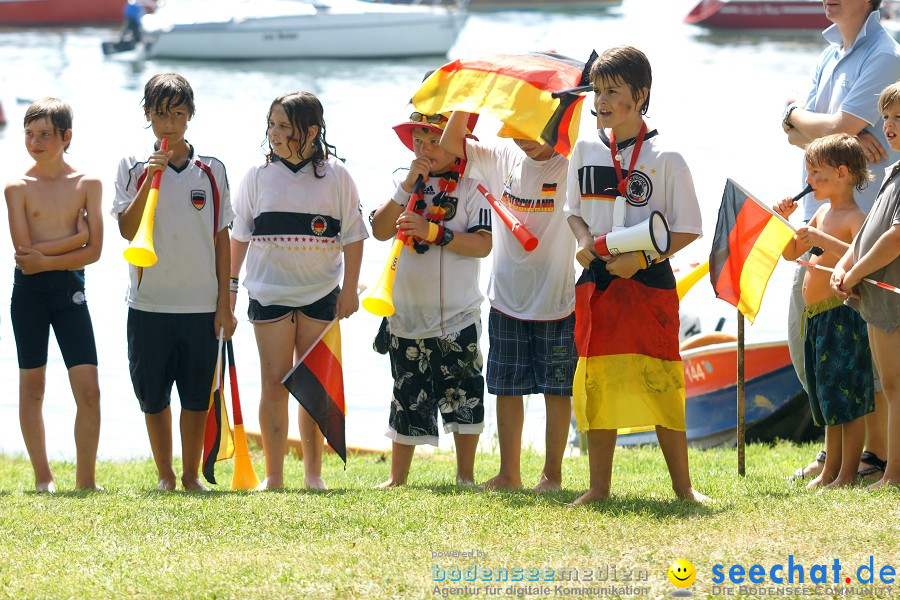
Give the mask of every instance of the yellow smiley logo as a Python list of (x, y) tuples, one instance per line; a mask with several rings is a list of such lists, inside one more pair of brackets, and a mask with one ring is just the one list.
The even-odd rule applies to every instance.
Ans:
[(679, 588), (685, 588), (689, 586), (695, 581), (696, 575), (696, 570), (694, 566), (690, 561), (683, 559), (679, 559), (670, 566), (667, 574), (670, 581), (673, 585)]

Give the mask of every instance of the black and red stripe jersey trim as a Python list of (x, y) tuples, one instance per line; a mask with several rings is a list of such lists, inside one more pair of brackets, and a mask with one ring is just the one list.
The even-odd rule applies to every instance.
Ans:
[[(220, 203), (221, 199), (216, 179), (210, 167), (204, 163), (199, 158), (194, 160), (194, 164), (206, 174), (212, 191), (214, 215), (213, 222), (213, 237), (217, 236), (219, 229)], [(141, 187), (148, 174), (148, 170), (145, 166), (141, 174), (138, 178), (136, 184), (137, 190)], [(179, 169), (171, 165), (168, 167), (181, 174), (188, 164)], [(222, 166), (223, 172), (225, 172), (224, 164), (213, 157), (204, 157), (200, 157), (219, 162)]]

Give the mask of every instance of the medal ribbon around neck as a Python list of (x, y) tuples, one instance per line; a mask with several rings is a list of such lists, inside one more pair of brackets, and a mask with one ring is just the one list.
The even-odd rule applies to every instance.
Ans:
[(642, 125), (637, 136), (627, 175), (623, 177), (620, 161), (621, 157), (619, 154), (614, 131), (609, 136), (610, 148), (614, 169), (618, 180), (617, 189), (620, 195), (627, 198), (627, 182), (634, 170), (641, 147), (647, 132), (647, 127), (646, 123), (642, 121)]

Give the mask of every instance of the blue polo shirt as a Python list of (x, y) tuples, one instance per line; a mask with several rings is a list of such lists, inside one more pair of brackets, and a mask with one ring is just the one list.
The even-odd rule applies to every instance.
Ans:
[[(872, 11), (852, 46), (845, 50), (840, 31), (834, 24), (822, 33), (829, 45), (821, 55), (812, 80), (812, 87), (804, 108), (819, 113), (834, 114), (840, 111), (856, 116), (869, 124), (864, 130), (874, 134), (887, 152), (887, 158), (879, 163), (868, 165), (876, 178), (861, 192), (857, 191), (855, 199), (863, 211), (868, 213), (874, 203), (880, 183), (884, 178), (886, 167), (900, 160), (900, 152), (891, 151), (883, 133), (881, 116), (877, 106), (877, 99), (882, 90), (900, 79), (900, 47), (881, 25), (879, 11)], [(810, 220), (819, 205), (810, 194), (803, 199), (804, 220)], [(803, 175), (803, 186), (807, 175), (804, 160)]]

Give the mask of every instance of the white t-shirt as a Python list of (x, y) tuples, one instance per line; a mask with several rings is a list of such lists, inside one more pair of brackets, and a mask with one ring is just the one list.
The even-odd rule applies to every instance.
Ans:
[[(129, 264), (130, 282), (127, 294), (127, 303), (131, 308), (149, 312), (180, 313), (206, 313), (215, 311), (218, 297), (218, 281), (215, 264), (215, 235), (230, 224), (233, 216), (225, 167), (217, 158), (195, 154), (193, 147), (187, 164), (181, 171), (170, 165), (162, 174), (153, 229), (154, 249), (158, 259), (153, 267), (141, 268)], [(116, 218), (131, 205), (146, 175), (146, 158), (149, 154), (139, 157), (135, 155), (123, 158), (120, 162), (115, 186), (116, 192), (112, 213)]]
[[(654, 210), (664, 215), (672, 232), (702, 234), (702, 223), (699, 205), (689, 168), (680, 154), (667, 148), (655, 129), (648, 132), (640, 151), (635, 167), (628, 180), (625, 227), (635, 225), (649, 218)], [(566, 213), (583, 218), (594, 238), (604, 235), (612, 231), (614, 203), (618, 193), (616, 187), (618, 182), (609, 147), (609, 141), (603, 130), (598, 130), (597, 135), (578, 141), (571, 155), (568, 179)], [(634, 147), (628, 139), (618, 142), (622, 159), (621, 164), (623, 177), (630, 166)]]
[(296, 172), (282, 161), (252, 167), (243, 178), (235, 197), (234, 239), (250, 243), (246, 258), (246, 273), (243, 283), (251, 297), (263, 305), (306, 306), (324, 297), (341, 283), (343, 272), (343, 247), (369, 237), (362, 218), (357, 186), (341, 160), (329, 157), (322, 166), (315, 167), (323, 178), (315, 177), (312, 164), (307, 164)]
[(497, 219), (497, 226), (493, 230), (493, 263), (487, 294), (493, 308), (516, 319), (548, 321), (566, 318), (574, 311), (574, 259), (576, 241), (568, 225), (564, 210), (566, 191), (568, 160), (558, 153), (545, 161), (534, 161), (513, 144), (489, 145), (467, 140), (466, 150), (469, 167), (481, 175), (492, 195), (509, 208), (527, 230), (538, 239), (538, 247), (527, 253), (507, 226)]
[[(455, 333), (480, 320), (480, 306), (484, 298), (479, 289), (480, 258), (462, 256), (445, 247), (431, 245), (425, 253), (419, 254), (404, 247), (398, 263), (393, 290), (394, 315), (388, 318), (390, 331), (393, 335), (409, 339), (423, 339)], [(456, 199), (441, 205), (447, 210), (443, 225), (455, 232), (491, 231), (491, 208), (476, 187), (479, 181), (468, 178), (461, 178), (453, 195)], [(430, 206), (433, 198), (439, 190), (440, 177), (432, 177), (425, 183), (425, 203)]]

